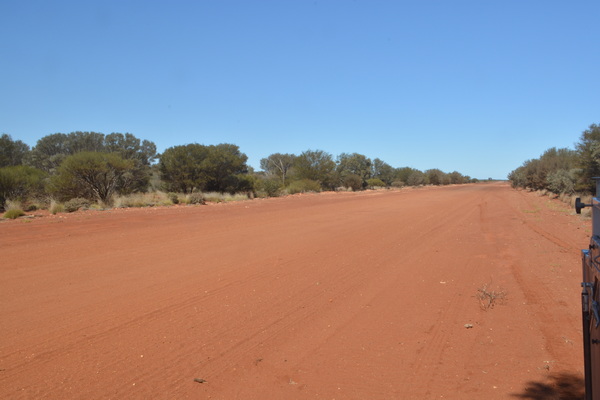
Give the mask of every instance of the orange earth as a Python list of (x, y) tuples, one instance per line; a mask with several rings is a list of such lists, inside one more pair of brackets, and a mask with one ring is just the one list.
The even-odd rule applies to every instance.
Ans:
[(513, 399), (578, 398), (582, 390), (581, 275), (580, 249), (587, 247), (591, 223), (557, 200), (511, 189), (507, 184), (482, 184), (353, 193), (323, 193), (225, 204), (82, 212), (0, 222), (0, 399)]

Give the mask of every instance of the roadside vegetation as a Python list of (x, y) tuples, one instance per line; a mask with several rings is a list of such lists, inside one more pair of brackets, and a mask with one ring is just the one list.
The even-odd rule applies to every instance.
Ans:
[[(456, 171), (447, 173), (437, 169), (422, 171), (408, 167), (395, 168), (378, 158), (372, 159), (358, 153), (342, 153), (336, 157), (322, 150), (307, 150), (299, 154), (274, 153), (260, 160), (261, 171), (255, 171), (247, 165), (247, 156), (234, 144), (203, 145), (195, 143), (170, 147), (159, 155), (153, 142), (140, 139), (129, 133), (103, 133), (79, 132), (57, 133), (42, 137), (32, 148), (6, 134), (0, 135), (0, 211), (11, 211), (6, 217), (15, 218), (19, 213), (39, 209), (48, 209), (51, 213), (72, 212), (83, 209), (104, 209), (118, 207), (140, 207), (248, 200), (257, 197), (274, 197), (291, 194), (332, 190), (355, 191), (384, 188), (399, 188), (407, 186), (461, 184), (478, 181)], [(20, 204), (18, 210), (11, 210), (9, 204)]]
[(511, 172), (508, 177), (513, 187), (552, 194), (564, 201), (574, 206), (574, 197), (588, 198), (595, 193), (595, 183), (591, 178), (600, 176), (600, 125), (592, 124), (587, 130), (583, 131), (574, 149), (562, 148), (551, 148), (547, 150), (538, 158), (525, 161), (521, 166)]

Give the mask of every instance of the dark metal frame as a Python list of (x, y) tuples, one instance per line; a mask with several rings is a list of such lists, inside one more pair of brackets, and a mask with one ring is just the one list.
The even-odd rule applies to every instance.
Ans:
[(596, 184), (596, 196), (592, 200), (592, 204), (583, 204), (578, 197), (575, 207), (577, 214), (581, 213), (581, 208), (592, 207), (592, 233), (589, 248), (582, 251), (582, 274), (583, 278), (581, 298), (582, 306), (583, 344), (585, 379), (585, 400), (600, 400), (600, 273), (600, 178), (595, 178)]

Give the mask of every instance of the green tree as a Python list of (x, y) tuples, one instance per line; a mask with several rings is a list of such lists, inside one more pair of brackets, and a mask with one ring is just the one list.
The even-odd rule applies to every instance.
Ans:
[(463, 176), (460, 172), (454, 171), (446, 175), (449, 180), (449, 184), (460, 184), (467, 183), (468, 181), (467, 177)]
[[(409, 178), (412, 174), (414, 178), (423, 174), (420, 170), (409, 167), (404, 167), (402, 168), (398, 168), (394, 170), (394, 181), (404, 182), (404, 183), (409, 185), (414, 186), (413, 184), (409, 183)], [(423, 182), (416, 185), (423, 184)]]
[(156, 146), (153, 142), (146, 140), (142, 140), (129, 133), (112, 133), (105, 136), (104, 140), (103, 151), (106, 152), (119, 154), (122, 158), (133, 161), (134, 167), (131, 172), (131, 184), (128, 188), (124, 188), (126, 192), (147, 191), (152, 174), (151, 167), (157, 156)]
[(448, 180), (445, 173), (442, 171), (438, 169), (430, 169), (424, 172), (427, 177), (428, 181), (429, 184), (434, 185), (445, 185)]
[(61, 133), (56, 133), (45, 136), (38, 140), (37, 144), (33, 147), (27, 160), (28, 164), (40, 169), (49, 173), (53, 173), (68, 155), (74, 154), (70, 148), (69, 145), (68, 135)]
[(321, 150), (308, 150), (305, 151), (295, 158), (294, 167), (294, 171), (295, 179), (301, 180), (304, 179), (315, 181), (319, 183), (322, 187), (333, 188), (335, 184), (334, 179), (334, 173), (336, 165), (331, 155)]
[(427, 176), (423, 172), (419, 170), (413, 169), (410, 173), (405, 181), (407, 185), (412, 186), (418, 186), (423, 185), (427, 183)]
[(591, 193), (595, 193), (595, 184), (591, 178), (600, 176), (600, 125), (592, 124), (589, 128), (582, 133), (579, 141), (576, 145), (576, 149), (578, 156), (578, 165), (581, 170), (578, 176), (576, 188), (579, 191), (587, 191)]
[(272, 175), (279, 177), (282, 185), (285, 186), (286, 177), (293, 166), (296, 156), (292, 154), (288, 154), (274, 153), (267, 157), (260, 160), (260, 166), (267, 174)]
[[(337, 165), (337, 172), (345, 186), (350, 187), (354, 190), (366, 187), (367, 183), (365, 182), (371, 177), (372, 169), (372, 164), (371, 160), (362, 154), (354, 153), (351, 154), (343, 153), (338, 156)], [(353, 177), (357, 177), (360, 181), (360, 188), (355, 188), (356, 179)]]
[(24, 159), (30, 150), (29, 146), (23, 142), (19, 140), (13, 140), (10, 135), (6, 134), (2, 134), (0, 137), (0, 168), (10, 166), (14, 166), (21, 165)]
[(123, 159), (137, 160), (142, 165), (149, 166), (154, 162), (157, 157), (157, 151), (156, 146), (153, 142), (146, 140), (142, 140), (129, 133), (112, 133), (105, 136), (104, 140), (103, 151), (113, 153), (118, 153)]
[(166, 149), (161, 156), (159, 167), (163, 180), (170, 191), (190, 193), (194, 190), (228, 192), (247, 191), (252, 189), (252, 183), (248, 175), (247, 156), (240, 151), (238, 146), (231, 144), (223, 144), (207, 146), (198, 144), (189, 144), (181, 146), (176, 146)]
[(238, 145), (228, 144), (220, 144), (208, 146), (208, 155), (202, 162), (201, 167), (207, 178), (207, 181), (204, 190), (213, 191), (234, 193), (238, 191), (246, 191), (250, 190), (252, 186), (246, 175), (248, 173), (247, 156), (239, 150)]
[(78, 197), (98, 200), (106, 204), (111, 204), (113, 194), (117, 194), (130, 187), (131, 171), (135, 168), (132, 160), (123, 159), (119, 154), (113, 153), (89, 152), (80, 152), (73, 155), (66, 157), (57, 170), (56, 174), (50, 178), (49, 191), (62, 200)]
[(395, 180), (395, 173), (394, 168), (390, 165), (383, 161), (378, 158), (374, 158), (372, 165), (372, 177), (378, 179), (382, 181), (388, 186), (392, 184)]
[(67, 134), (59, 133), (48, 135), (40, 139), (30, 153), (27, 163), (38, 168), (50, 173), (54, 173), (65, 158), (80, 152), (98, 152), (119, 154), (123, 159), (133, 160), (133, 167), (130, 172), (129, 186), (121, 189), (126, 192), (143, 191), (147, 189), (151, 173), (151, 164), (156, 158), (156, 147), (154, 143), (146, 140), (142, 141), (131, 134), (112, 133), (106, 136), (102, 133), (77, 131)]
[(202, 163), (208, 156), (209, 149), (206, 146), (198, 144), (189, 144), (185, 145), (175, 146), (165, 150), (160, 157), (159, 168), (162, 178), (169, 191), (187, 193), (192, 193), (194, 189), (201, 190), (205, 187), (208, 180), (206, 174), (202, 168)]
[(0, 209), (4, 208), (6, 200), (24, 200), (29, 197), (40, 195), (43, 191), (46, 174), (42, 171), (33, 167), (27, 166), (20, 165), (16, 166), (11, 166), (0, 168)]

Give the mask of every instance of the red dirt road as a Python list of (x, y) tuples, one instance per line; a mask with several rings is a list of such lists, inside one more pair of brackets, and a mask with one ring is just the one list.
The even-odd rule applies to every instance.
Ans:
[[(580, 304), (580, 249), (587, 246), (590, 222), (573, 215), (571, 209), (555, 200), (512, 189), (503, 183), (381, 192), (331, 193), (205, 206), (87, 212), (0, 223), (0, 398), (29, 399), (472, 399), (544, 398), (540, 388), (553, 380), (577, 381), (582, 375)], [(504, 292), (505, 300), (485, 311), (476, 296), (486, 284), (489, 291)]]

